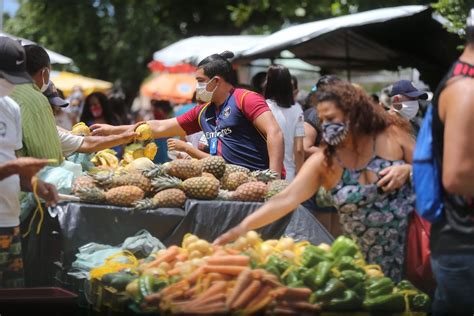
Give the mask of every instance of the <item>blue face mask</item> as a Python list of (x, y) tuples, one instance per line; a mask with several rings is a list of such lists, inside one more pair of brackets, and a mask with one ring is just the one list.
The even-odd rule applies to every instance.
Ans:
[(336, 146), (337, 145), (343, 141), (347, 135), (349, 128), (348, 129), (348, 124), (344, 123), (325, 123), (323, 124), (322, 125), (322, 137), (326, 143), (332, 146)]

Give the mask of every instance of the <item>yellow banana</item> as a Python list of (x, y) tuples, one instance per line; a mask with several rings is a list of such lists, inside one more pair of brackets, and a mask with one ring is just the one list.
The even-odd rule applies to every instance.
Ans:
[(113, 168), (117, 168), (119, 162), (117, 157), (109, 152), (102, 152), (100, 157), (103, 157), (107, 162), (109, 166)]
[(98, 159), (100, 163), (100, 165), (105, 166), (109, 166), (108, 162), (103, 156), (99, 156)]
[(121, 160), (127, 164), (131, 163), (134, 160), (133, 155), (132, 153), (128, 152), (126, 152), (123, 156), (122, 158), (124, 158)]

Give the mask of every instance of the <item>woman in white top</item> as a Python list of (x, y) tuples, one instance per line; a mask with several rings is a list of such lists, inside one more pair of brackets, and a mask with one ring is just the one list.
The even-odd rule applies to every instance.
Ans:
[(294, 105), (293, 90), (290, 72), (286, 67), (279, 65), (273, 65), (268, 68), (266, 82), (264, 90), (264, 95), (268, 104), (284, 135), (285, 152), (284, 157), (284, 165), (286, 172), (286, 179), (291, 182), (302, 165), (304, 161), (304, 151), (303, 147), (304, 129), (304, 122), (303, 111), (299, 105)]

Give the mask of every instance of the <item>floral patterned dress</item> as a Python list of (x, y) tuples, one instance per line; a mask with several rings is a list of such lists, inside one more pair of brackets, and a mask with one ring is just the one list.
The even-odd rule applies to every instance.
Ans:
[(381, 265), (383, 272), (394, 280), (399, 281), (402, 276), (405, 254), (405, 247), (409, 213), (413, 211), (415, 199), (410, 182), (405, 183), (401, 188), (390, 193), (385, 193), (375, 184), (359, 184), (359, 178), (363, 172), (371, 171), (377, 175), (378, 180), (382, 178), (378, 175), (380, 171), (388, 167), (405, 164), (403, 160), (392, 161), (381, 158), (376, 155), (374, 149), (374, 155), (365, 168), (353, 170), (343, 167), (340, 159), (336, 157), (343, 168), (342, 178), (331, 192), (335, 205), (338, 209), (344, 234), (351, 237), (358, 242), (368, 263)]

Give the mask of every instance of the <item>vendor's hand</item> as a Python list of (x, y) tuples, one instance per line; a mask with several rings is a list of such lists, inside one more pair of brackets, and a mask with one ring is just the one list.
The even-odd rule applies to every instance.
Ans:
[(402, 165), (388, 167), (379, 172), (379, 175), (383, 177), (377, 182), (377, 186), (381, 187), (384, 192), (391, 192), (402, 187), (409, 179), (412, 168), (411, 164), (406, 164)]
[(247, 229), (246, 229), (241, 225), (237, 225), (237, 226), (231, 229), (216, 239), (213, 243), (213, 245), (224, 245), (230, 243), (234, 241), (239, 237), (244, 235), (247, 233)]
[(179, 151), (186, 152), (186, 148), (188, 145), (187, 143), (183, 141), (178, 139), (171, 138), (167, 140), (168, 151)]
[(128, 130), (119, 135), (121, 136), (122, 144), (127, 144), (133, 142), (135, 138), (139, 135), (138, 133), (133, 131), (134, 130)]
[(43, 182), (44, 181), (37, 179), (39, 180), (32, 180), (34, 181), (38, 181), (37, 186), (37, 192), (40, 197), (46, 201), (46, 205), (49, 207), (50, 206), (55, 206), (58, 202), (59, 201), (59, 197), (55, 186), (49, 183)]
[(93, 124), (90, 128), (92, 132), (92, 136), (107, 136), (115, 134), (115, 126), (114, 126), (107, 124)]
[(11, 161), (13, 169), (17, 172), (16, 173), (25, 178), (31, 178), (35, 175), (44, 167), (48, 164), (48, 159), (41, 159), (29, 157), (21, 157)]

